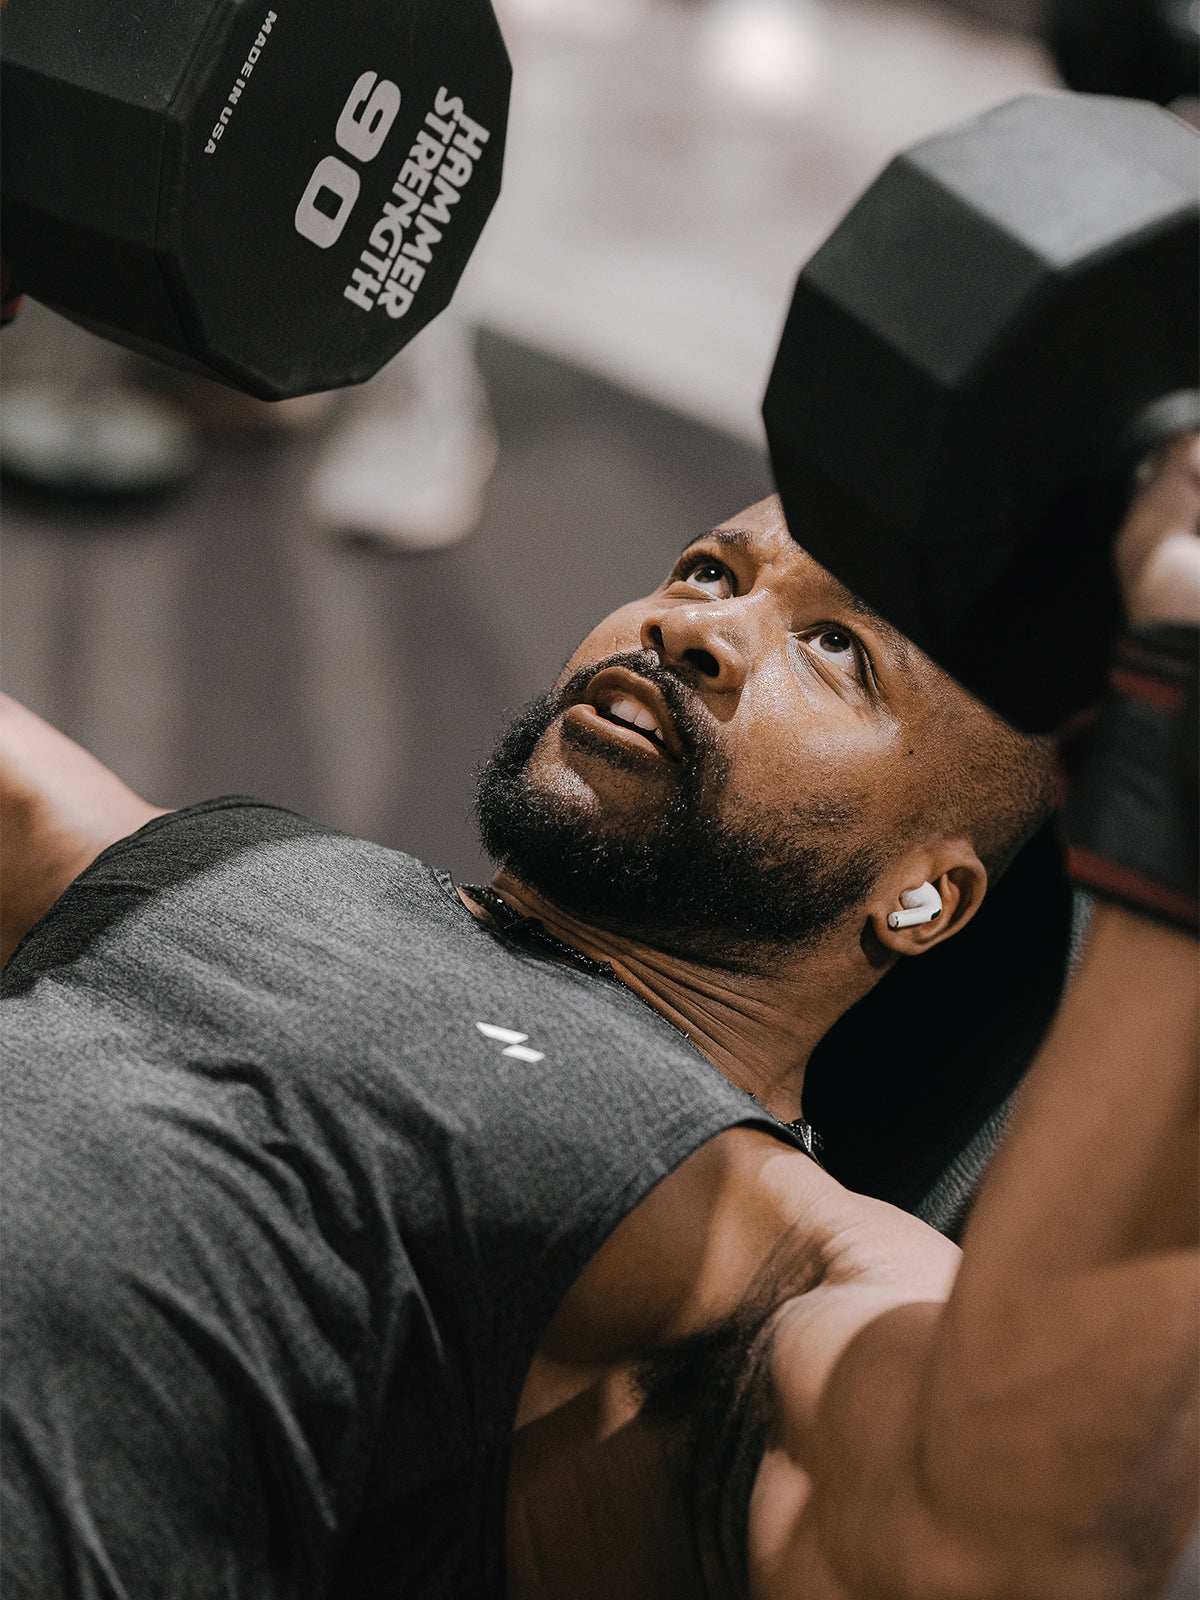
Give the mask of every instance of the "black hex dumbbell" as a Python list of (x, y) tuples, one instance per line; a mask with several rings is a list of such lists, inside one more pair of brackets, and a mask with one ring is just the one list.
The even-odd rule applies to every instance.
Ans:
[(499, 192), (510, 78), (509, 60), (487, 0), (145, 0), (9, 0), (0, 29), (1, 184), (5, 257), (22, 289), (98, 333), (272, 400), (366, 380), (446, 305)]
[(1158, 436), (1200, 422), (1197, 408), (1200, 287), (1196, 131), (1154, 104), (1062, 93), (1022, 97), (924, 142), (894, 159), (802, 271), (763, 406), (773, 465), (792, 534), (820, 561), (989, 704), (1027, 731), (1051, 731), (1097, 695), (1119, 607), (1109, 548), (1130, 490), (1132, 466)]

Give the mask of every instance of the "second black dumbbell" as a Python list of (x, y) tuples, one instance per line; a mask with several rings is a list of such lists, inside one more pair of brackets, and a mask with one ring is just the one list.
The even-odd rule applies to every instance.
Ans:
[(801, 273), (763, 407), (773, 465), (792, 535), (820, 561), (988, 703), (1027, 731), (1050, 731), (1098, 694), (1118, 605), (1109, 547), (1130, 489), (1132, 467), (1157, 437), (1200, 423), (1197, 407), (1200, 271), (1196, 170), (1200, 136), (1171, 114), (1147, 102), (1062, 94), (1023, 97), (928, 140), (892, 161)]

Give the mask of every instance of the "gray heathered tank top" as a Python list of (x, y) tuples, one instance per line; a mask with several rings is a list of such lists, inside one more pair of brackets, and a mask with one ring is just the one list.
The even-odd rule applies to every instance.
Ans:
[(25, 940), (5, 973), (5, 1600), (81, 1597), (469, 1597), (503, 1594), (503, 1498), (514, 1409), (535, 1347), (570, 1285), (615, 1225), (690, 1152), (732, 1124), (780, 1127), (626, 988), (505, 943), (471, 917), (443, 878), (413, 859), (255, 802), (225, 799), (159, 819), (102, 854)]

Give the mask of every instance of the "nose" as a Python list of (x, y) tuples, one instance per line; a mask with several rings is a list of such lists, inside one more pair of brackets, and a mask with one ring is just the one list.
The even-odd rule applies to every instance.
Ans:
[(738, 691), (745, 682), (750, 667), (749, 652), (744, 627), (732, 607), (739, 602), (713, 599), (681, 604), (677, 601), (654, 607), (643, 620), (640, 637), (642, 648), (657, 653), (663, 665), (675, 667), (689, 666), (706, 688), (718, 692)]

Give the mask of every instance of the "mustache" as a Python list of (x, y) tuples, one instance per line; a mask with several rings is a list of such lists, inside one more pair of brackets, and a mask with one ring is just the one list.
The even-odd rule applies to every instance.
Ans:
[(587, 689), (594, 677), (608, 668), (619, 667), (627, 669), (655, 686), (663, 696), (686, 760), (712, 745), (711, 716), (688, 676), (689, 670), (664, 666), (655, 652), (646, 650), (619, 653), (590, 664), (576, 671), (555, 690), (555, 715), (585, 700)]

